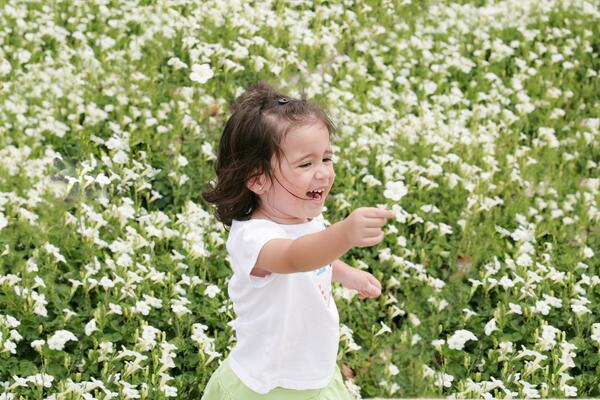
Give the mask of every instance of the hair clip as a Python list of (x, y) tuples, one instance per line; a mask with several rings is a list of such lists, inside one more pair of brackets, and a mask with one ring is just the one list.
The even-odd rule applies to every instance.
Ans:
[(280, 105), (282, 105), (288, 103), (289, 101), (286, 97), (282, 97), (278, 99), (279, 106)]

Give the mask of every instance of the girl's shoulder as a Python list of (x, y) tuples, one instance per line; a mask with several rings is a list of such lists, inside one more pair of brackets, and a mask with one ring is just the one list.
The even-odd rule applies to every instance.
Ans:
[(230, 236), (238, 232), (254, 231), (273, 230), (279, 231), (282, 230), (281, 225), (271, 220), (258, 218), (251, 218), (253, 219), (241, 220), (232, 220), (230, 232)]
[(304, 223), (296, 224), (282, 224), (269, 219), (260, 217), (250, 218), (246, 220), (232, 220), (231, 230), (230, 234), (237, 231), (257, 230), (273, 230), (289, 232), (293, 232), (307, 230), (313, 230), (315, 226), (324, 226), (324, 220), (322, 214)]

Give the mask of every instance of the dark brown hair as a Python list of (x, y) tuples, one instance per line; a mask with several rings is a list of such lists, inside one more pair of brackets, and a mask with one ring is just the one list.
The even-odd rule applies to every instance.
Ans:
[(292, 128), (310, 123), (316, 120), (321, 121), (327, 127), (330, 137), (335, 133), (335, 127), (325, 111), (317, 104), (301, 99), (295, 99), (280, 93), (271, 86), (263, 82), (249, 85), (245, 92), (231, 104), (233, 113), (226, 123), (220, 140), (217, 159), (214, 167), (217, 178), (216, 185), (209, 185), (201, 195), (204, 200), (215, 205), (215, 217), (226, 226), (230, 226), (233, 220), (247, 220), (250, 213), (258, 207), (258, 197), (244, 185), (248, 180), (264, 173), (271, 181), (273, 176), (271, 161), (274, 154), (279, 160), (281, 153), (281, 142), (286, 133)]

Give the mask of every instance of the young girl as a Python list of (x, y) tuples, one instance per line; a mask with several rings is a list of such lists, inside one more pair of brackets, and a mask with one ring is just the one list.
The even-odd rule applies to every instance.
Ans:
[(323, 110), (312, 103), (282, 95), (265, 83), (251, 85), (233, 104), (233, 113), (226, 124), (221, 138), (216, 166), (217, 181), (212, 190), (202, 193), (205, 200), (216, 205), (216, 218), (230, 228), (226, 246), (234, 273), (227, 288), (237, 317), (232, 323), (236, 333), (237, 343), (209, 380), (202, 400), (300, 399), (329, 400), (350, 400), (351, 396), (345, 387), (336, 359), (339, 341), (339, 316), (331, 291), (332, 280), (359, 292), (361, 299), (380, 296), (382, 284), (369, 273), (352, 268), (338, 259), (351, 248), (377, 245), (385, 236), (381, 228), (394, 215), (391, 211), (372, 207), (356, 209), (345, 219), (325, 228), (321, 212), (335, 177), (330, 139), (334, 131), (333, 124)]

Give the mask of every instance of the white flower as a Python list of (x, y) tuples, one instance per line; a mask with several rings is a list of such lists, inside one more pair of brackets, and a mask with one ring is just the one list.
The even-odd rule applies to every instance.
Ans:
[(187, 299), (182, 297), (178, 297), (178, 298), (173, 300), (171, 306), (171, 310), (178, 316), (179, 316), (192, 313), (190, 309), (186, 307), (186, 304), (190, 304), (191, 302)]
[(178, 166), (183, 167), (189, 164), (189, 163), (186, 157), (182, 155), (178, 155), (178, 156), (175, 160)]
[[(593, 257), (595, 253), (594, 252), (591, 248), (586, 246), (583, 251), (583, 256), (588, 259)], [(0, 223), (0, 228), (1, 226), (1, 221)]]
[(436, 83), (429, 80), (425, 80), (422, 85), (423, 89), (424, 92), (429, 95), (430, 94), (434, 93), (437, 88), (437, 84)]
[(143, 301), (137, 301), (135, 306), (132, 310), (132, 312), (137, 313), (139, 313), (143, 315), (148, 315), (151, 310), (147, 303)]
[(537, 312), (541, 313), (543, 315), (548, 315), (550, 308), (548, 304), (544, 301), (536, 301), (535, 308), (534, 306), (534, 311)]
[(135, 390), (136, 385), (132, 385), (125, 381), (121, 380), (120, 383), (122, 386), (122, 392), (126, 399), (140, 398), (140, 393), (136, 388)]
[(515, 262), (518, 266), (522, 266), (527, 267), (532, 265), (533, 264), (533, 260), (532, 259), (529, 255), (525, 253), (520, 255)]
[(216, 154), (215, 156), (213, 148), (211, 144), (207, 142), (206, 142), (202, 144), (201, 148), (202, 152), (209, 160), (213, 160), (216, 159)]
[(16, 354), (16, 343), (10, 340), (7, 340), (3, 342), (5, 343), (0, 343), (1, 346), (3, 346), (3, 352), (9, 352), (13, 354)]
[(382, 324), (382, 328), (373, 336), (377, 336), (386, 332), (392, 332), (390, 328), (386, 324), (381, 321), (380, 322), (381, 326)]
[(576, 387), (565, 384), (566, 385), (561, 386), (560, 390), (564, 392), (565, 396), (572, 397), (576, 397), (577, 395), (577, 389)]
[(430, 377), (434, 376), (435, 372), (435, 371), (426, 365), (423, 365), (423, 377)]
[(8, 225), (8, 221), (2, 212), (0, 212), (0, 230), (7, 226)]
[(8, 315), (2, 316), (0, 313), (0, 321), (4, 322), (8, 328), (16, 328), (22, 323), (15, 318), (10, 315)]
[(205, 333), (204, 332), (208, 327), (205, 325), (198, 323), (196, 323), (192, 325), (192, 332), (191, 339), (195, 341), (200, 342), (204, 341), (207, 337)]
[(447, 339), (448, 347), (451, 349), (462, 350), (467, 340), (474, 340), (474, 341), (478, 340), (476, 336), (471, 332), (467, 330), (457, 330), (451, 337)]
[(438, 311), (440, 311), (446, 308), (449, 304), (445, 299), (441, 299), (438, 305)]
[(380, 181), (373, 176), (373, 175), (368, 174), (363, 177), (362, 182), (366, 184), (369, 187), (377, 186), (381, 185), (381, 181)]
[(43, 246), (46, 251), (54, 256), (56, 260), (64, 262), (66, 262), (66, 259), (60, 253), (59, 249), (51, 244), (47, 242), (43, 245)]
[[(559, 372), (566, 370), (566, 369), (575, 367), (574, 358), (577, 354), (571, 350), (575, 350), (578, 348), (574, 344), (567, 342), (563, 340), (561, 343), (561, 356), (559, 360), (559, 366), (560, 364)], [(565, 376), (569, 375), (564, 374)]]
[(545, 294), (542, 296), (544, 297), (544, 301), (549, 305), (556, 308), (561, 308), (562, 306), (562, 300), (558, 298)]
[(105, 289), (109, 289), (114, 287), (115, 285), (114, 281), (113, 281), (104, 275), (100, 280), (98, 284)]
[(162, 341), (161, 346), (162, 351), (161, 355), (160, 362), (163, 368), (175, 368), (174, 358), (176, 357), (176, 353), (173, 351), (177, 349), (177, 347), (170, 343)]
[(394, 182), (386, 182), (386, 188), (384, 191), (384, 197), (385, 197), (394, 201), (398, 201), (407, 194), (407, 188), (402, 181), (396, 181)]
[(47, 341), (49, 349), (58, 350), (63, 350), (65, 345), (67, 341), (71, 340), (72, 341), (78, 341), (77, 337), (71, 332), (67, 330), (57, 330)]
[(362, 347), (356, 344), (353, 337), (353, 332), (350, 328), (343, 324), (341, 324), (340, 329), (340, 338), (347, 342), (347, 343), (349, 350), (353, 351), (361, 349)]
[(600, 346), (600, 323), (595, 323), (590, 327), (592, 328), (592, 332), (591, 339), (598, 343)]
[(156, 338), (157, 334), (161, 332), (160, 330), (151, 326), (147, 325), (143, 327), (141, 337), (139, 338), (139, 342), (141, 346), (142, 351), (147, 351), (153, 348), (156, 344)]
[(420, 319), (414, 314), (410, 313), (409, 316), (410, 321), (413, 326), (419, 326), (421, 323)]
[(511, 233), (511, 236), (513, 240), (518, 241), (532, 241), (535, 239), (534, 234), (522, 227), (518, 227), (515, 231)]
[(109, 303), (109, 306), (110, 312), (120, 315), (122, 315), (122, 308), (120, 305), (112, 303)]
[(584, 314), (589, 313), (591, 313), (591, 310), (585, 306), (585, 304), (589, 304), (591, 302), (586, 298), (581, 296), (576, 299), (573, 299), (571, 306), (572, 311), (579, 317)]
[(97, 330), (96, 322), (95, 318), (92, 318), (85, 326), (84, 331), (87, 336), (89, 336), (91, 335), (93, 331)]
[(496, 320), (497, 319), (493, 318), (485, 325), (484, 330), (485, 333), (488, 337), (493, 331), (497, 330)]
[(41, 374), (32, 375), (26, 378), (28, 381), (33, 383), (37, 385), (43, 386), (47, 388), (51, 387), (54, 379), (54, 377), (45, 373), (41, 373)]
[(145, 302), (151, 306), (158, 309), (162, 308), (162, 300), (159, 299), (152, 296), (151, 296), (144, 294), (143, 297)]
[(354, 398), (360, 398), (360, 387), (356, 385), (352, 379), (349, 379), (344, 382), (344, 384), (353, 397)]
[(538, 339), (542, 349), (544, 351), (550, 350), (556, 343), (556, 334), (560, 332), (560, 330), (550, 325), (545, 325), (542, 329), (542, 333)]
[(127, 254), (122, 254), (117, 258), (116, 263), (118, 266), (127, 267), (131, 266), (133, 263), (133, 261), (131, 257)]
[(511, 312), (517, 314), (521, 315), (522, 313), (522, 309), (520, 305), (512, 303), (509, 303), (509, 307)]
[(509, 341), (504, 341), (499, 343), (499, 348), (500, 356), (497, 361), (502, 361), (508, 359), (507, 354), (512, 353), (513, 353), (513, 343)]
[[(10, 63), (6, 60), (2, 58), (0, 60), (0, 76), (5, 75), (11, 72), (12, 68)], [(0, 400), (2, 397), (2, 395), (0, 395)]]
[(210, 79), (214, 76), (214, 74), (210, 66), (210, 65), (206, 64), (192, 64), (192, 71), (190, 75), (190, 79), (195, 82), (202, 84), (206, 83)]
[(524, 392), (526, 398), (540, 398), (540, 396), (539, 391), (534, 388), (538, 385), (533, 385), (523, 380), (518, 381), (523, 387), (523, 394)]
[(124, 164), (128, 162), (129, 158), (128, 154), (122, 150), (118, 150), (112, 157), (112, 159), (115, 163), (120, 164)]
[(169, 385), (164, 384), (166, 385), (161, 386), (160, 390), (161, 389), (166, 397), (177, 397), (177, 388)]
[(436, 213), (440, 213), (440, 210), (436, 207), (435, 206), (430, 204), (427, 204), (420, 207), (421, 210), (426, 213), (430, 213), (434, 214)]
[(113, 353), (114, 352), (113, 345), (111, 342), (102, 342), (99, 344), (99, 348), (98, 350), (99, 354), (98, 361), (105, 361), (109, 360), (109, 355)]
[(211, 284), (205, 290), (205, 295), (206, 295), (211, 298), (213, 298), (218, 294), (221, 292), (221, 291), (218, 286)]
[(16, 56), (18, 57), (16, 57), (20, 63), (27, 63), (31, 58), (31, 54), (28, 50), (24, 49), (20, 49), (17, 53)]
[(32, 348), (38, 349), (45, 344), (45, 340), (36, 340), (32, 341), (30, 345), (31, 345)]
[(466, 313), (465, 317), (467, 320), (471, 318), (473, 316), (478, 315), (477, 313), (467, 308), (463, 308), (463, 310), (462, 311)]
[(435, 374), (435, 385), (440, 387), (444, 386), (445, 387), (451, 387), (452, 382), (455, 378), (453, 376), (445, 373), (439, 372)]
[(188, 66), (188, 65), (176, 57), (173, 57), (168, 60), (167, 65), (172, 66), (177, 70), (180, 69), (189, 67)]
[(20, 335), (18, 331), (14, 329), (10, 330), (10, 339), (16, 341), (14, 342), (18, 342), (22, 340), (23, 339), (22, 335)]
[(441, 234), (443, 235), (452, 234), (453, 232), (452, 227), (446, 224), (441, 222), (440, 224), (439, 222), (439, 229)]
[(506, 276), (504, 276), (500, 279), (499, 284), (499, 285), (506, 289), (514, 287), (515, 283), (515, 282)]

